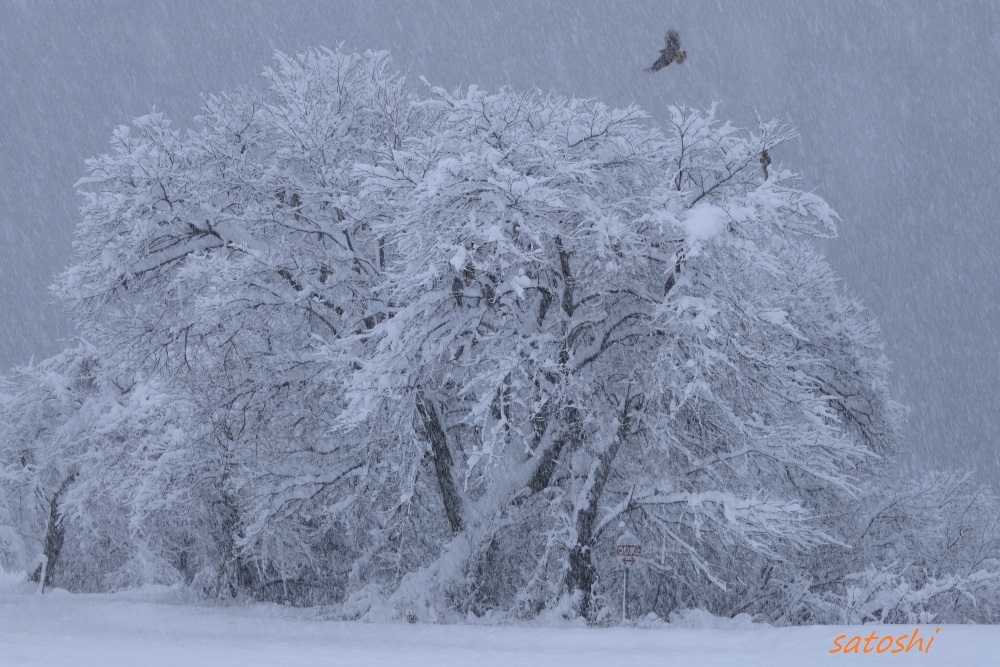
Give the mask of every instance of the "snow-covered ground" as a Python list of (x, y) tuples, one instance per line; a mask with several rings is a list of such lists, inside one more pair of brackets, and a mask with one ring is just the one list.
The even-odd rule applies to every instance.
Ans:
[[(828, 654), (837, 635), (909, 632), (913, 629), (893, 626), (772, 628), (752, 626), (701, 629), (670, 627), (655, 628), (501, 627), (350, 623), (315, 620), (315, 613), (266, 605), (223, 607), (176, 603), (163, 594), (75, 595), (56, 590), (41, 596), (27, 593), (24, 585), (0, 591), (0, 664), (4, 667), (216, 666), (389, 665), (499, 667), (537, 665), (546, 667), (728, 665), (803, 666), (817, 664), (880, 664), (936, 666), (1000, 665), (1000, 626), (942, 626), (929, 653), (845, 656)], [(921, 627), (921, 634), (933, 635), (936, 625)]]

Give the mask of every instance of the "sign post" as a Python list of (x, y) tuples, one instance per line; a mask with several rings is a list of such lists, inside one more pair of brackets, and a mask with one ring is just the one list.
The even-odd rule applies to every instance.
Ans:
[(637, 557), (641, 557), (642, 549), (640, 542), (633, 534), (626, 532), (616, 541), (615, 555), (621, 558), (622, 562), (626, 566), (624, 570), (623, 591), (622, 616), (623, 622), (627, 620), (626, 605), (628, 577), (629, 568), (635, 563)]

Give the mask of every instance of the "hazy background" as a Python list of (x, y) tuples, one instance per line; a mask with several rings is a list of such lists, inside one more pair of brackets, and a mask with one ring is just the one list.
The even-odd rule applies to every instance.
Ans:
[[(749, 125), (756, 107), (764, 118), (779, 114), (799, 128), (803, 138), (772, 156), (803, 175), (805, 189), (815, 188), (842, 215), (841, 237), (825, 250), (850, 291), (863, 298), (882, 325), (899, 398), (913, 407), (906, 439), (911, 463), (923, 467), (972, 466), (987, 482), (1000, 478), (997, 437), (1000, 420), (1000, 237), (997, 217), (1000, 189), (1000, 2), (844, 2), (792, 0), (765, 2), (538, 0), (518, 2), (445, 0), (417, 2), (330, 1), (304, 2), (57, 2), (0, 0), (0, 370), (59, 351), (73, 330), (46, 290), (55, 273), (70, 263), (77, 202), (72, 184), (84, 174), (84, 159), (105, 150), (113, 127), (157, 107), (183, 127), (198, 110), (200, 94), (247, 84), (262, 85), (259, 73), (275, 49), (291, 52), (345, 42), (350, 49), (391, 49), (399, 65), (446, 88), (473, 83), (486, 87), (540, 88), (623, 106), (634, 102), (661, 119), (668, 103), (702, 106), (721, 100), (720, 116)], [(689, 60), (653, 75), (641, 71), (654, 61), (668, 27), (679, 28)]]

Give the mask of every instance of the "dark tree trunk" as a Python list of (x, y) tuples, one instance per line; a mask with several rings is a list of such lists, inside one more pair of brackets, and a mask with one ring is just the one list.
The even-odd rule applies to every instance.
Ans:
[(416, 398), (416, 407), (422, 422), (424, 433), (431, 446), (431, 455), (447, 518), (454, 534), (460, 533), (463, 527), (462, 516), (462, 501), (452, 474), (453, 460), (447, 442), (446, 436), (438, 415), (431, 401), (425, 397), (422, 389), (418, 388)]
[(43, 547), (44, 564), (39, 565), (32, 575), (31, 581), (36, 582), (43, 579), (42, 584), (42, 591), (52, 585), (61, 551), (64, 543), (65, 531), (60, 505), (60, 499), (71, 483), (75, 480), (75, 473), (65, 479), (50, 499), (49, 517), (47, 523)]
[(533, 473), (528, 485), (531, 494), (537, 493), (548, 487), (555, 472), (559, 458), (566, 445), (572, 443), (570, 450), (574, 449), (580, 438), (580, 423), (579, 412), (574, 406), (567, 409), (566, 421), (567, 425), (565, 431), (546, 449), (541, 453), (538, 464)]
[[(568, 406), (562, 416), (566, 424), (565, 430), (540, 454), (536, 451), (539, 461), (528, 483), (528, 495), (533, 495), (548, 487), (555, 472), (561, 455), (569, 443), (571, 452), (580, 441), (580, 415), (576, 407)], [(566, 315), (571, 321), (575, 311), (574, 289), (576, 282), (571, 270), (570, 261), (570, 253), (564, 247), (561, 237), (557, 235), (554, 242), (558, 255), (563, 282), (563, 287), (560, 306)], [(571, 332), (561, 345), (558, 356), (561, 371), (564, 375), (571, 372), (568, 367), (575, 334)], [(537, 417), (541, 423), (536, 423), (536, 441), (540, 441), (552, 410), (551, 404), (547, 401), (545, 406)], [(542, 297), (539, 308), (538, 323), (540, 327), (552, 301), (552, 296), (548, 290), (542, 290)], [(521, 500), (528, 496), (521, 496)]]
[(627, 398), (620, 417), (620, 424), (615, 438), (601, 456), (582, 509), (576, 515), (576, 526), (577, 540), (569, 554), (569, 568), (566, 579), (566, 586), (571, 594), (581, 592), (580, 615), (592, 621), (595, 610), (592, 603), (593, 589), (597, 579), (597, 574), (593, 564), (592, 549), (595, 536), (594, 529), (597, 522), (599, 504), (612, 469), (613, 464), (621, 445), (628, 435), (629, 425), (629, 410), (633, 399)]

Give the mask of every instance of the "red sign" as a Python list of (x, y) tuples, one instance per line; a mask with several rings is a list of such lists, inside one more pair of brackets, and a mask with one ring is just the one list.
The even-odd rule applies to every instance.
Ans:
[(615, 554), (623, 559), (621, 560), (625, 565), (630, 566), (635, 563), (636, 557), (641, 557), (641, 545), (618, 544), (615, 550)]

